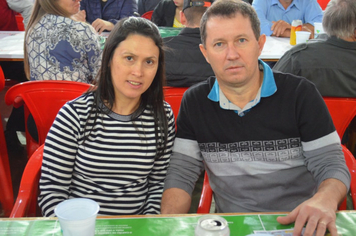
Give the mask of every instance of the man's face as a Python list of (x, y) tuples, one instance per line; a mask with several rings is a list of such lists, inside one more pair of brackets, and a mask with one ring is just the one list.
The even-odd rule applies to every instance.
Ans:
[(261, 36), (257, 42), (249, 19), (244, 17), (238, 13), (233, 18), (217, 17), (213, 17), (209, 19), (206, 25), (206, 46), (200, 45), (200, 49), (208, 62), (212, 67), (221, 87), (241, 87), (249, 84), (256, 80), (259, 80), (258, 58), (262, 51), (266, 39), (264, 34)]

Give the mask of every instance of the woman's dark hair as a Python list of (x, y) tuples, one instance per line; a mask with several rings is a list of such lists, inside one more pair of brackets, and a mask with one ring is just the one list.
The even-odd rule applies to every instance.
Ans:
[(156, 158), (162, 156), (166, 147), (168, 136), (168, 123), (163, 102), (163, 86), (165, 82), (165, 75), (163, 42), (158, 29), (156, 25), (149, 20), (139, 17), (129, 17), (121, 20), (117, 23), (111, 32), (105, 44), (103, 52), (101, 68), (96, 78), (97, 88), (94, 92), (95, 101), (93, 107), (96, 112), (104, 112), (99, 105), (104, 103), (109, 109), (107, 113), (111, 111), (115, 101), (115, 93), (112, 81), (111, 71), (110, 67), (115, 50), (123, 40), (124, 41), (129, 35), (136, 34), (152, 39), (159, 50), (159, 62), (157, 71), (153, 81), (149, 88), (141, 95), (141, 102), (139, 107), (132, 115), (132, 117), (137, 117), (147, 107), (152, 108), (155, 126), (155, 135), (157, 146), (157, 153)]

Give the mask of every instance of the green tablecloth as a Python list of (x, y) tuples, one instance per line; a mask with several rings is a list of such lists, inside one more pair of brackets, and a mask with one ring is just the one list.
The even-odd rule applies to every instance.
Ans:
[[(135, 235), (140, 236), (144, 235), (167, 236), (194, 236), (194, 230), (200, 215), (191, 215), (193, 216), (175, 217), (145, 217), (123, 218), (99, 218), (96, 222), (96, 235), (114, 236), (125, 235)], [(54, 218), (42, 218), (30, 219), (21, 218), (9, 220), (0, 219), (0, 235), (15, 236), (62, 236), (58, 221)], [(244, 236), (252, 233), (256, 230), (266, 230), (289, 229), (294, 225), (280, 225), (276, 220), (278, 215), (274, 214), (261, 214), (259, 215), (232, 215), (222, 216), (229, 222), (230, 236)], [(345, 211), (337, 213), (337, 226), (339, 235), (348, 236), (356, 236), (356, 211)]]

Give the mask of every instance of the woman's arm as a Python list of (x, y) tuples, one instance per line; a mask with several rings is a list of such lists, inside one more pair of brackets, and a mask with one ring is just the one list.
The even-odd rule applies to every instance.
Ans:
[(170, 110), (168, 122), (168, 135), (167, 146), (163, 156), (156, 160), (154, 164), (153, 168), (148, 178), (148, 192), (147, 197), (146, 204), (144, 208), (143, 214), (160, 214), (160, 209), (161, 199), (164, 185), (164, 181), (166, 176), (167, 170), (169, 163), (175, 136), (175, 125), (173, 113), (171, 109)]
[(44, 217), (54, 217), (54, 209), (61, 201), (68, 199), (72, 177), (78, 145), (79, 117), (70, 105), (66, 104), (59, 112), (46, 138), (42, 165), (40, 182), (39, 183), (40, 193), (38, 201)]

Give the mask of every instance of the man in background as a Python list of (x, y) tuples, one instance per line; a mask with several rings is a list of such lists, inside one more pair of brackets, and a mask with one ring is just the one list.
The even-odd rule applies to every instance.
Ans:
[(302, 20), (303, 26), (303, 31), (310, 31), (313, 37), (314, 31), (314, 22), (321, 22), (323, 15), (322, 10), (320, 6), (316, 0), (254, 0), (252, 4), (256, 11), (259, 19), (261, 23), (261, 33), (269, 36), (286, 37), (290, 37), (291, 24), (293, 20)]
[(314, 40), (310, 40), (305, 44), (298, 44), (284, 54), (272, 69), (282, 72), (302, 76), (313, 82), (315, 84), (322, 96), (343, 97), (356, 97), (356, 75), (355, 71), (356, 51), (356, 0), (331, 0), (328, 5), (324, 13), (323, 24), (323, 28), (326, 33), (325, 37), (319, 38)]
[(180, 14), (181, 22), (185, 26), (177, 36), (163, 38), (165, 44), (168, 48), (165, 54), (166, 75), (167, 85), (177, 87), (188, 87), (201, 81), (206, 80), (209, 76), (213, 76), (214, 73), (209, 63), (205, 59), (199, 48), (199, 44), (201, 43), (200, 31), (199, 27), (201, 18), (207, 8), (211, 5), (211, 1), (195, 0), (185, 0), (184, 3), (183, 9)]
[(177, 133), (165, 182), (161, 205), (161, 214), (173, 214), (186, 213), (189, 208), (192, 191), (200, 173), (204, 168), (209, 177), (209, 183), (214, 193), (215, 205), (217, 213), (234, 212), (291, 212), (286, 216), (278, 217), (277, 221), (282, 224), (295, 223), (293, 235), (300, 235), (305, 225), (304, 236), (310, 236), (317, 230), (316, 235), (324, 235), (327, 228), (333, 236), (337, 234), (335, 213), (339, 204), (345, 197), (350, 185), (350, 174), (346, 165), (338, 136), (325, 103), (313, 84), (307, 79), (289, 74), (273, 72), (270, 67), (258, 59), (266, 41), (266, 36), (260, 33), (260, 27), (256, 12), (249, 4), (234, 0), (218, 0), (213, 3), (203, 15), (200, 28), (202, 37), (201, 51), (213, 69), (215, 76), (188, 89), (183, 96), (177, 121)]

